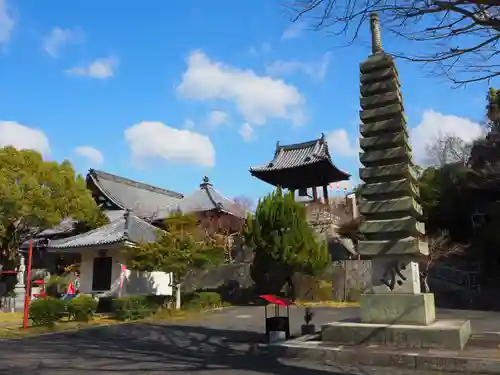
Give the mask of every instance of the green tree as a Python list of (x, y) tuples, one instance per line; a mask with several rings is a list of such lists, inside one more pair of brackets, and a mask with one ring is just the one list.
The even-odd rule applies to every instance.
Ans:
[(165, 220), (165, 231), (158, 230), (158, 240), (152, 243), (144, 244), (136, 248), (130, 250), (130, 258), (131, 268), (140, 271), (161, 271), (169, 273), (173, 273), (175, 283), (179, 285), (191, 269), (202, 269), (220, 264), (224, 261), (224, 252), (218, 245), (212, 241), (198, 224), (197, 216), (179, 213), (175, 213)]
[(65, 217), (71, 217), (79, 222), (84, 223), (86, 228), (93, 228), (107, 223), (107, 218), (99, 209), (86, 186), (85, 180), (81, 176), (76, 174), (69, 161), (64, 161), (60, 163), (53, 161), (44, 161), (41, 155), (37, 152), (29, 150), (18, 150), (12, 147), (0, 148), (0, 263), (7, 269), (13, 269), (16, 265), (16, 256), (22, 243), (46, 229), (53, 227), (61, 222)]
[(450, 164), (439, 167), (430, 167), (424, 170), (419, 179), (420, 197), (427, 233), (433, 235), (443, 230), (448, 231), (452, 241), (467, 241), (472, 231), (471, 223), (473, 212), (475, 208), (475, 202), (473, 194), (467, 186), (468, 173), (469, 169), (461, 164)]
[(278, 188), (274, 192), (258, 202), (255, 215), (248, 217), (244, 235), (246, 244), (254, 250), (254, 258), (251, 270), (252, 277), (259, 292), (278, 294), (287, 283), (291, 287), (292, 299), (294, 291), (292, 276), (296, 273), (312, 276), (316, 276), (322, 273), (331, 261), (325, 242), (320, 243), (317, 235), (307, 222), (305, 207), (294, 200), (292, 193), (283, 194), (282, 189)]

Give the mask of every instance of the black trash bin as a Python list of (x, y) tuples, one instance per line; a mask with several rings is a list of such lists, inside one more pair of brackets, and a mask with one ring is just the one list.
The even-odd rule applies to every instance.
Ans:
[(259, 297), (268, 302), (265, 306), (265, 330), (267, 341), (271, 341), (272, 332), (283, 332), (286, 340), (290, 338), (290, 307), (291, 303), (288, 301), (279, 297), (270, 295), (263, 295)]

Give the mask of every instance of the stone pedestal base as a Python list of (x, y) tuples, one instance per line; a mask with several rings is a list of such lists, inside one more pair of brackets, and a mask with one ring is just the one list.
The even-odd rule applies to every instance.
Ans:
[(385, 324), (422, 325), (428, 325), (434, 322), (436, 317), (434, 295), (431, 293), (421, 293), (419, 294), (365, 294), (361, 296), (360, 302), (361, 322), (366, 323)]
[(314, 334), (316, 333), (316, 328), (314, 324), (303, 324), (301, 327), (301, 336)]
[(453, 350), (463, 350), (471, 334), (471, 328), (470, 321), (440, 320), (425, 326), (394, 324), (396, 325), (376, 324), (370, 324), (358, 322), (335, 322), (327, 324), (322, 327), (322, 335), (321, 339), (324, 344), (347, 345), (377, 345), (402, 348), (429, 348)]
[(15, 289), (14, 310), (17, 311), (23, 311), (24, 309), (25, 297), (26, 293), (25, 286), (23, 285), (16, 285)]

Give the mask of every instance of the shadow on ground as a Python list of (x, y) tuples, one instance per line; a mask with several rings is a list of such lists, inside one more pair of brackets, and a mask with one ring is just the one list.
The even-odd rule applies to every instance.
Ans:
[(184, 373), (209, 374), (242, 374), (315, 375), (331, 374), (331, 371), (298, 367), (283, 363), (257, 348), (264, 341), (264, 335), (254, 332), (231, 330), (224, 330), (180, 325), (170, 326), (155, 324), (128, 324), (112, 327), (46, 336), (39, 338), (0, 342), (0, 374), (36, 375), (61, 374), (162, 374)]

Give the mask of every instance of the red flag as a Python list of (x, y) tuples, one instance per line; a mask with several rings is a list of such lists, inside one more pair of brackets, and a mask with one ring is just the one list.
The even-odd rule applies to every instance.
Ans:
[(126, 266), (122, 264), (121, 266), (120, 283), (120, 289), (124, 288), (123, 287), (123, 283), (126, 271)]

